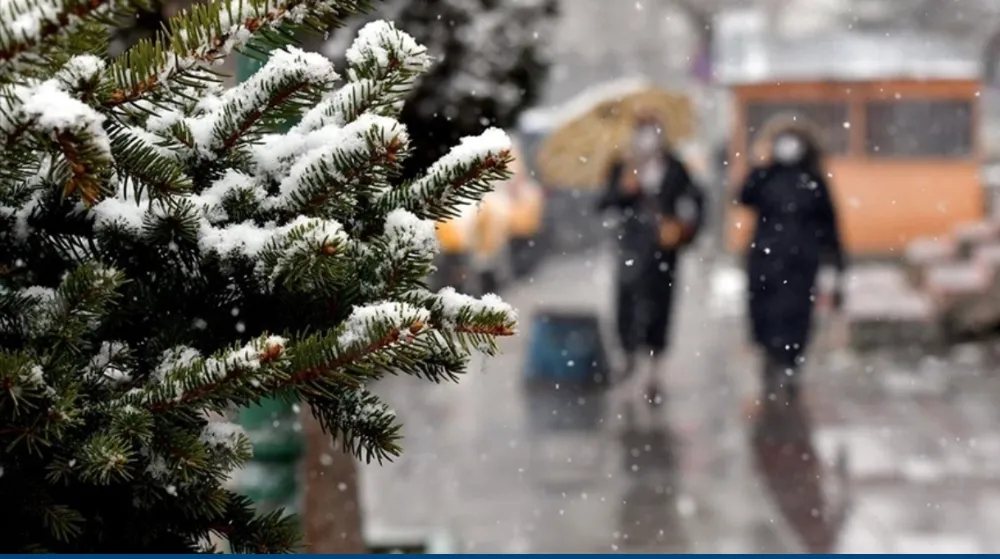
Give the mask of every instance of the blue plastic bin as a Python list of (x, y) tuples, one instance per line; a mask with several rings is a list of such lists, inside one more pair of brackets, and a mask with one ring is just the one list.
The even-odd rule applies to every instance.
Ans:
[(606, 386), (609, 376), (609, 368), (606, 350), (601, 333), (599, 317), (593, 312), (542, 311), (534, 313), (530, 330), (529, 348), (523, 376), (528, 384), (560, 385), (570, 388), (593, 388)]

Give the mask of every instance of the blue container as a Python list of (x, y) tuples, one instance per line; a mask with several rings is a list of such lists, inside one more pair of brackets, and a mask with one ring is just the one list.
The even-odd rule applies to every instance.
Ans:
[(601, 334), (599, 317), (591, 312), (543, 311), (535, 312), (532, 319), (527, 360), (524, 371), (525, 379), (529, 384), (558, 385), (568, 388), (593, 388), (606, 386), (609, 376), (609, 368), (606, 350)]

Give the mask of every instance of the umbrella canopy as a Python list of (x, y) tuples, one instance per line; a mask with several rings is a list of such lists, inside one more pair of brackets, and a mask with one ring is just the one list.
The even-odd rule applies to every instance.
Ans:
[(637, 118), (654, 116), (665, 126), (663, 137), (665, 145), (680, 143), (691, 138), (694, 133), (694, 112), (690, 99), (683, 95), (655, 88), (646, 88), (599, 102), (590, 109), (553, 130), (541, 145), (537, 156), (537, 165), (541, 178), (546, 184), (561, 188), (594, 189), (604, 182), (611, 165), (629, 143)]

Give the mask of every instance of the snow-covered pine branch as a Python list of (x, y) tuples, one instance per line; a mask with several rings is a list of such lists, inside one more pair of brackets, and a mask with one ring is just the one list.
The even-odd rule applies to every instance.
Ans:
[(176, 85), (192, 71), (202, 67), (215, 65), (235, 51), (264, 52), (271, 47), (286, 45), (292, 41), (292, 30), (297, 26), (323, 30), (337, 24), (344, 16), (362, 11), (367, 3), (360, 0), (222, 0), (214, 2), (195, 5), (171, 18), (167, 25), (171, 32), (156, 41), (141, 41), (126, 52), (110, 69), (114, 84), (106, 101), (112, 107), (141, 100)]
[(60, 35), (71, 33), (87, 21), (93, 21), (118, 9), (128, 8), (127, 3), (110, 0), (4, 0), (0, 5), (0, 12), (3, 16), (0, 20), (0, 68), (19, 60), (20, 55), (39, 50), (47, 50), (52, 40)]
[(238, 142), (245, 141), (253, 128), (265, 124), (265, 119), (279, 119), (284, 120), (296, 117), (296, 108), (315, 104), (321, 92), (331, 89), (338, 77), (329, 60), (316, 53), (308, 53), (294, 47), (286, 47), (272, 52), (269, 59), (262, 69), (246, 81), (224, 92), (208, 111), (186, 121), (201, 157), (213, 158), (223, 151), (233, 148)]
[[(79, 90), (68, 90), (66, 85), (79, 86), (93, 81), (95, 74), (100, 72), (100, 66), (90, 57), (73, 59), (53, 78), (29, 85), (13, 85), (0, 89), (0, 138), (9, 150), (22, 141), (47, 143), (56, 146), (61, 154), (58, 173), (62, 178), (66, 195), (77, 191), (88, 203), (96, 200), (100, 193), (102, 176), (109, 173), (112, 160), (110, 140), (103, 126), (106, 116), (75, 97)], [(28, 134), (35, 138), (25, 138)]]
[(478, 0), (384, 0), (376, 4), (373, 13), (360, 15), (348, 20), (343, 28), (334, 32), (324, 44), (323, 51), (338, 63), (348, 61), (354, 33), (373, 19), (392, 20), (396, 27), (414, 38), (438, 62), (409, 90), (404, 111), (397, 117), (411, 130), (411, 143), (417, 149), (404, 167), (403, 176), (410, 179), (417, 176), (463, 137), (477, 134), (486, 125), (507, 129), (515, 125), (521, 111), (539, 99), (543, 91), (550, 62), (548, 47), (558, 12), (559, 0), (510, 0), (500, 1)]
[(490, 128), (477, 137), (465, 138), (445, 156), (434, 163), (425, 175), (399, 189), (384, 193), (380, 200), (383, 207), (403, 207), (423, 218), (440, 219), (455, 217), (459, 208), (466, 203), (478, 201), (493, 188), (493, 184), (504, 177), (512, 160), (510, 140), (504, 132), (495, 128)]
[(346, 54), (349, 82), (335, 94), (328, 97), (306, 114), (295, 130), (302, 133), (322, 128), (330, 124), (341, 126), (356, 119), (365, 112), (394, 117), (398, 116), (406, 97), (414, 86), (416, 80), (431, 64), (425, 48), (387, 21), (373, 21), (361, 28), (356, 39)]

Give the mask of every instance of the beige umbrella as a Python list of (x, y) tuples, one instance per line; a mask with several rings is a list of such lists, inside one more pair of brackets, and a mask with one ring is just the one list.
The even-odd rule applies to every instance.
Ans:
[(537, 160), (538, 170), (544, 182), (555, 187), (591, 189), (603, 184), (613, 161), (620, 156), (623, 148), (628, 146), (637, 117), (654, 117), (664, 125), (664, 142), (675, 144), (691, 138), (694, 133), (694, 113), (690, 99), (683, 95), (655, 88), (647, 88), (597, 103), (588, 111), (558, 127), (548, 136), (539, 149)]

